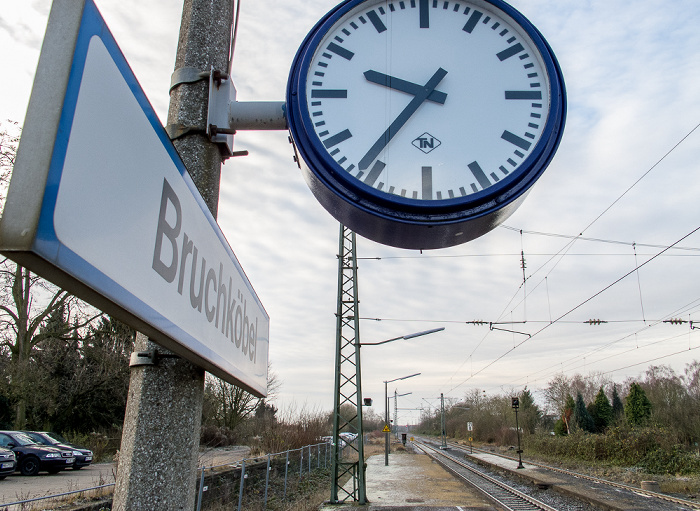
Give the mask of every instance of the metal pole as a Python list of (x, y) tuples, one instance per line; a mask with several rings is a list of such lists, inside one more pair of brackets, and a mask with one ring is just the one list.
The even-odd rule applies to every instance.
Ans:
[(441, 392), (440, 400), (441, 398), (441, 449), (447, 449), (446, 440), (446, 432), (445, 419), (444, 400), (444, 396)]
[(242, 502), (244, 487), (244, 482), (246, 473), (245, 470), (245, 460), (242, 461), (241, 472), (241, 478), (239, 488), (239, 490), (238, 511), (241, 511), (242, 507)]
[(270, 459), (271, 455), (269, 454), (268, 454), (267, 461), (266, 478), (264, 494), (264, 509), (266, 510), (267, 508), (268, 492), (270, 473), (271, 468), (270, 465)]
[(399, 439), (398, 438), (398, 409), (397, 402), (398, 394), (396, 389), (395, 388), (394, 399), (395, 397), (394, 406), (394, 416), (393, 429), (395, 434), (395, 438)]
[(287, 498), (286, 497), (287, 489), (288, 474), (289, 463), (289, 450), (286, 452), (285, 469), (284, 488), (283, 499)]
[[(385, 398), (384, 396), (385, 404), (385, 426), (389, 426), (389, 407), (388, 392), (387, 387), (388, 381), (385, 381)], [(389, 432), (385, 432), (385, 466), (388, 466), (389, 462), (390, 441), (389, 436)]]
[(202, 466), (201, 471), (200, 481), (197, 500), (197, 504), (196, 511), (201, 511), (202, 500), (203, 496), (203, 490), (205, 474), (205, 466)]
[[(135, 366), (131, 370), (129, 389), (120, 453), (120, 469), (117, 475), (112, 510), (121, 511), (149, 507), (163, 509), (195, 509), (196, 483), (205, 371), (189, 362), (178, 358), (164, 358), (156, 365)], [(205, 81), (179, 84), (172, 89), (166, 131), (181, 134), (173, 142), (183, 162), (214, 218), (217, 214), (222, 156), (218, 147), (205, 136), (209, 84)], [(212, 68), (227, 72), (233, 9), (231, 0), (184, 0), (175, 69), (193, 68), (208, 73)], [(140, 333), (135, 343), (135, 351), (158, 350), (159, 354), (171, 354)], [(160, 439), (160, 448), (153, 448), (154, 435)], [(162, 413), (165, 402), (169, 413)], [(159, 478), (152, 478), (157, 471)]]
[(520, 432), (518, 422), (518, 408), (515, 408), (516, 424), (516, 430), (518, 442), (518, 451), (519, 463), (517, 467), (517, 469), (523, 469), (524, 467), (522, 463), (522, 452), (520, 438)]

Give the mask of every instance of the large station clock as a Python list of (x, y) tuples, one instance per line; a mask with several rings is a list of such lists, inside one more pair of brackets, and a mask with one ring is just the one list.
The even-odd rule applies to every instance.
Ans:
[(552, 50), (537, 29), (520, 13), (502, 0), (347, 0), (333, 9), (309, 32), (293, 61), (286, 96), (288, 126), (308, 185), (321, 204), (342, 223), (362, 236), (384, 244), (411, 249), (444, 248), (469, 241), (493, 229), (512, 213), (553, 158), (563, 132), (566, 110), (565, 88), (561, 72)]

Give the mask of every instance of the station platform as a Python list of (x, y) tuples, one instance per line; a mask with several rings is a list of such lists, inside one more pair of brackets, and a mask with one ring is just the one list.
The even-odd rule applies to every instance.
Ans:
[[(475, 493), (472, 493), (452, 475), (424, 454), (408, 452), (392, 452), (389, 456), (389, 465), (385, 466), (385, 455), (375, 455), (368, 458), (366, 476), (366, 492), (368, 505), (361, 508), (370, 511), (388, 510), (395, 511), (439, 511), (496, 510), (493, 506)], [(325, 504), (319, 509), (323, 511), (358, 508), (357, 504), (352, 502), (338, 505)]]

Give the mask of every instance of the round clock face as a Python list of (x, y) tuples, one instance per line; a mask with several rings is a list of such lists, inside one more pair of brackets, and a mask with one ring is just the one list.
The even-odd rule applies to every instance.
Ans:
[[(346, 2), (335, 9), (310, 33), (295, 60), (288, 90), (288, 119), (292, 136), (304, 162), (310, 167), (309, 184), (324, 205), (349, 227), (379, 242), (410, 248), (434, 248), (461, 243), (489, 231), (515, 208), (502, 208), (516, 204), (549, 163), (558, 144), (564, 121), (564, 92), (559, 70), (550, 49), (535, 28), (513, 8), (497, 0), (367, 0)], [(357, 222), (360, 230), (346, 221)]]

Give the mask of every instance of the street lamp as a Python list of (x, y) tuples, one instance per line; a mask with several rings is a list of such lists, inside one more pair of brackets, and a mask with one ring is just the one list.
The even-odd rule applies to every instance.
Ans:
[[(389, 404), (387, 388), (388, 383), (396, 381), (404, 380), (412, 377), (420, 375), (421, 373), (417, 373), (402, 377), (389, 380), (383, 382), (385, 386), (385, 466), (388, 466), (389, 451), (390, 449), (390, 433), (391, 432), (387, 431), (389, 423)], [(397, 338), (393, 340), (401, 339), (402, 337)]]
[[(442, 331), (446, 328), (444, 327), (440, 327), (434, 329), (408, 334), (378, 342), (366, 343), (361, 342), (357, 344), (358, 348), (362, 346), (373, 346), (380, 345), (399, 340), (406, 340)], [(388, 426), (389, 422), (389, 412), (388, 399), (387, 384), (391, 382), (405, 379), (422, 374), (420, 373), (415, 373), (415, 374), (391, 380), (384, 381), (385, 387), (385, 426)], [(389, 442), (389, 433), (385, 431), (385, 466), (388, 466)]]
[(398, 340), (406, 340), (442, 331), (446, 328), (445, 327), (437, 328), (419, 332), (393, 338), (378, 342), (370, 343), (359, 343), (360, 346), (373, 345), (379, 345), (391, 342)]

